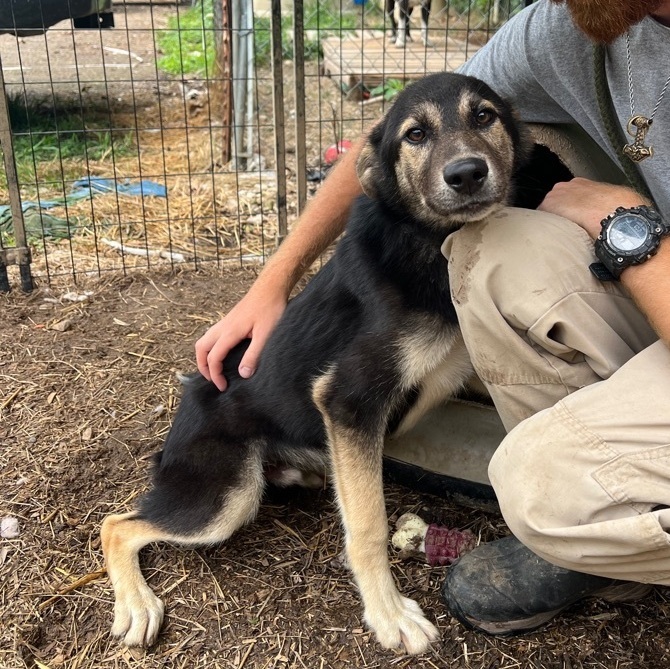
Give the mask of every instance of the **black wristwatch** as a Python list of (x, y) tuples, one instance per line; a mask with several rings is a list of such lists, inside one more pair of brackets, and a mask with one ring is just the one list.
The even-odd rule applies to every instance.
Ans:
[(618, 280), (623, 270), (630, 266), (643, 263), (655, 254), (663, 236), (670, 234), (670, 226), (664, 223), (659, 213), (651, 207), (643, 205), (631, 208), (620, 207), (601, 222), (602, 230), (595, 242), (595, 254), (601, 262), (590, 265), (591, 272), (600, 280)]

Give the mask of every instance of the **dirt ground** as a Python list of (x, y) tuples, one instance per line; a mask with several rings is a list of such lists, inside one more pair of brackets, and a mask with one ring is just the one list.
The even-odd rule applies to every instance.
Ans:
[[(180, 394), (174, 372), (193, 369), (193, 343), (217, 314), (226, 312), (242, 295), (255, 276), (249, 269), (223, 272), (150, 273), (40, 289), (28, 295), (17, 292), (0, 296), (0, 471), (0, 516), (18, 518), (19, 537), (0, 539), (0, 668), (98, 669), (103, 667), (266, 668), (424, 667), (488, 669), (514, 667), (542, 669), (662, 669), (670, 666), (670, 652), (666, 619), (670, 606), (667, 589), (659, 588), (641, 604), (616, 606), (595, 602), (575, 606), (541, 632), (496, 641), (464, 629), (443, 608), (438, 592), (446, 570), (393, 558), (393, 570), (402, 590), (417, 599), (441, 631), (441, 641), (419, 659), (380, 649), (364, 627), (356, 591), (339, 559), (343, 541), (331, 492), (291, 492), (266, 500), (256, 522), (240, 531), (226, 545), (198, 550), (153, 545), (143, 551), (142, 562), (152, 588), (166, 601), (167, 618), (156, 646), (145, 652), (121, 648), (109, 636), (113, 594), (104, 572), (99, 539), (99, 525), (106, 514), (128, 509), (147, 484), (149, 462), (168, 430)], [(407, 510), (455, 527), (469, 527), (483, 541), (507, 534), (498, 515), (471, 510), (397, 486), (387, 486), (387, 506), (391, 521)]]
[[(160, 84), (155, 64), (155, 31), (166, 28), (168, 17), (176, 15), (177, 9), (171, 5), (119, 3), (114, 12), (115, 28), (106, 30), (72, 30), (70, 21), (62, 21), (42, 34), (16, 38), (10, 34), (0, 35), (0, 52), (2, 56), (3, 71), (10, 93), (25, 90), (34, 95), (60, 99), (65, 95), (82, 96), (89, 101), (95, 96), (110, 96), (112, 102), (124, 95), (140, 94), (139, 103), (152, 102), (150, 97), (142, 97)], [(131, 80), (134, 84), (129, 92)]]

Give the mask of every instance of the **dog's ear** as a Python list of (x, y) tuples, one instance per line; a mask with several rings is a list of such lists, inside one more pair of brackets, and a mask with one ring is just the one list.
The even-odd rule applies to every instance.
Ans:
[(383, 133), (383, 122), (376, 125), (370, 132), (358, 158), (356, 167), (357, 175), (363, 191), (369, 198), (374, 199), (378, 198), (379, 194), (377, 186), (381, 177), (380, 171), (378, 149)]

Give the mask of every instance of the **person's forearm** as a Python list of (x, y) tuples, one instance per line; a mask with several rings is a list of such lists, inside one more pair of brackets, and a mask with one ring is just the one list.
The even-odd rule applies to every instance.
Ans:
[(226, 316), (210, 327), (196, 343), (196, 356), (199, 372), (222, 392), (228, 387), (223, 373), (222, 362), (233, 348), (246, 338), (251, 340), (239, 364), (238, 371), (242, 378), (250, 378), (257, 368), (263, 348), (284, 311), (291, 292), (302, 275), (318, 256), (344, 229), (353, 200), (362, 192), (356, 171), (357, 159), (365, 142), (363, 138), (338, 160), (338, 164), (294, 226), (291, 232), (246, 294)]
[(661, 242), (657, 255), (640, 265), (630, 267), (622, 272), (621, 281), (664, 342), (670, 346), (670, 238), (666, 238)]
[[(649, 203), (639, 194), (627, 187), (595, 182), (582, 178), (575, 178), (569, 181), (556, 184), (537, 208), (564, 217), (580, 226), (595, 240), (602, 231), (602, 220), (619, 207), (635, 207)], [(647, 261), (639, 265), (630, 266), (621, 273), (621, 281), (661, 338), (670, 346), (670, 237), (662, 241), (657, 254)]]
[(317, 258), (337, 237), (343, 231), (347, 221), (352, 202), (362, 191), (356, 172), (356, 162), (366, 138), (360, 138), (347, 153), (343, 153), (338, 162), (315, 196), (310, 200), (304, 212), (294, 225), (290, 233), (267, 263), (255, 284), (257, 288), (281, 292), (287, 298), (293, 288), (305, 272)]

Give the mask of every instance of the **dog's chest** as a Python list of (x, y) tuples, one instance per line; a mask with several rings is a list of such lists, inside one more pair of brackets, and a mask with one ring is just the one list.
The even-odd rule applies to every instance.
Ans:
[(410, 320), (399, 332), (396, 344), (399, 367), (404, 387), (410, 387), (418, 385), (444, 362), (449, 356), (455, 343), (459, 338), (459, 332), (457, 326), (447, 325), (441, 318), (433, 316), (421, 316)]

